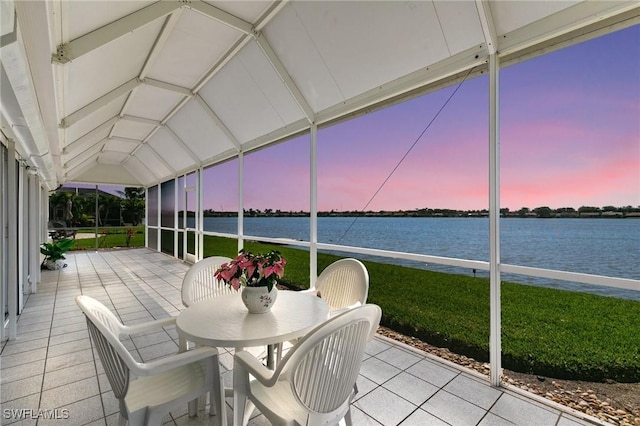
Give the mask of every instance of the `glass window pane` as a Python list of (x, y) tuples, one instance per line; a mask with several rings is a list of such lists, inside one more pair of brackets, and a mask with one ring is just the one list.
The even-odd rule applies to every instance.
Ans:
[(307, 134), (293, 139), (246, 155), (244, 169), (244, 234), (249, 235), (286, 238), (309, 241), (309, 175), (310, 136)]
[(174, 228), (175, 206), (175, 180), (172, 179), (163, 183), (161, 186), (161, 226), (163, 227)]
[(148, 189), (147, 209), (148, 215), (147, 213), (148, 226), (158, 226), (158, 186), (154, 186), (149, 188)]
[(238, 160), (236, 159), (230, 161), (208, 167), (203, 170), (203, 210), (204, 220), (203, 227), (204, 231), (219, 232), (223, 233), (236, 234), (238, 229), (237, 223), (238, 201)]

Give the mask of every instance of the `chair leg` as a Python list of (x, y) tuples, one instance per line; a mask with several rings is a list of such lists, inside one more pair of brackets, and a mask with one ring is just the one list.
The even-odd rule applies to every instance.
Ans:
[(188, 402), (188, 413), (189, 417), (196, 417), (198, 414), (199, 397), (195, 399)]
[(347, 426), (352, 426), (351, 411), (351, 409), (350, 406), (344, 418), (346, 425)]
[(224, 384), (220, 372), (220, 364), (216, 361), (213, 368), (213, 374), (214, 382), (209, 396), (210, 402), (210, 406), (209, 411), (210, 415), (216, 415), (217, 419), (217, 424), (221, 426), (226, 426), (227, 422), (225, 404), (225, 393)]

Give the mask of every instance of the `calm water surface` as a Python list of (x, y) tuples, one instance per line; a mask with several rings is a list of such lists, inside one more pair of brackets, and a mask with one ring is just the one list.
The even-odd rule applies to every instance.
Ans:
[[(501, 220), (501, 259), (502, 263), (624, 278), (640, 279), (640, 219), (531, 219), (509, 218)], [(320, 242), (484, 261), (489, 261), (489, 218), (434, 218), (320, 217), (318, 221), (318, 238)], [(288, 238), (308, 241), (310, 218), (276, 218), (245, 218), (244, 235)], [(587, 291), (594, 293), (640, 300), (640, 291), (623, 290), (522, 276), (506, 276), (502, 279), (537, 285), (556, 285), (566, 289)], [(205, 218), (205, 230), (209, 231), (237, 233), (237, 218)], [(402, 263), (410, 266), (455, 273), (474, 274), (470, 270), (444, 266), (386, 259), (375, 259), (384, 262)], [(476, 276), (488, 276), (487, 271), (475, 271)]]

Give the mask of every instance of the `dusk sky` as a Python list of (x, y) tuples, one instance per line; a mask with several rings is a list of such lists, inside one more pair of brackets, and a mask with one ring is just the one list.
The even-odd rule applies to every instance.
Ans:
[[(500, 90), (501, 206), (515, 211), (523, 207), (640, 206), (640, 24), (618, 32), (502, 69)], [(419, 208), (488, 209), (488, 77), (482, 76), (464, 82), (449, 103), (378, 193), (374, 194), (456, 88), (451, 87), (320, 130), (318, 134), (318, 210), (409, 210)], [(245, 156), (245, 209), (309, 211), (309, 134)], [(205, 170), (205, 208), (228, 211), (237, 209), (237, 159)]]

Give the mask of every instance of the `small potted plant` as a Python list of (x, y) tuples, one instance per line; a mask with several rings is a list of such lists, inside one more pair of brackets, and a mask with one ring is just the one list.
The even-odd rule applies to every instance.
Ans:
[(242, 300), (250, 313), (264, 313), (269, 311), (275, 302), (277, 295), (276, 281), (283, 277), (286, 261), (279, 252), (273, 250), (266, 253), (255, 254), (241, 250), (237, 257), (219, 267), (214, 275), (217, 280), (225, 283), (235, 290), (242, 288)]
[(42, 266), (48, 269), (53, 270), (61, 269), (67, 266), (67, 264), (63, 262), (65, 258), (64, 254), (73, 246), (74, 242), (72, 239), (61, 238), (52, 242), (46, 242), (41, 245), (40, 251), (45, 257), (42, 263)]

